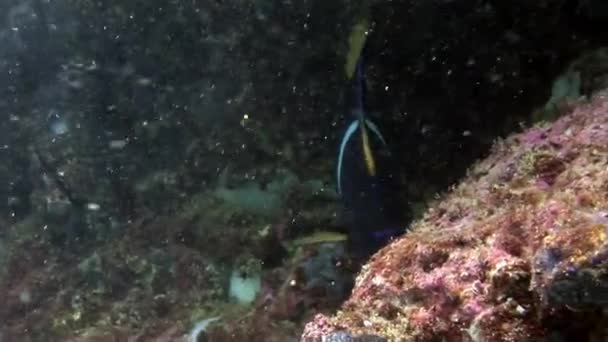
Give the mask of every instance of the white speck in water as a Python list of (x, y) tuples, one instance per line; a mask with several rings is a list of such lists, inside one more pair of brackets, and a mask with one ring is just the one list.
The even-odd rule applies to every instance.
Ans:
[(136, 83), (141, 86), (147, 86), (152, 84), (152, 79), (145, 77), (141, 77), (137, 79)]
[(111, 140), (109, 143), (109, 148), (114, 149), (123, 149), (127, 144), (127, 140), (122, 139), (118, 139), (116, 140)]
[(93, 71), (97, 69), (97, 65), (95, 61), (93, 60), (89, 66), (87, 66), (85, 70), (89, 71)]
[(87, 209), (91, 211), (98, 211), (100, 209), (100, 205), (96, 203), (90, 202), (91, 203), (87, 203)]

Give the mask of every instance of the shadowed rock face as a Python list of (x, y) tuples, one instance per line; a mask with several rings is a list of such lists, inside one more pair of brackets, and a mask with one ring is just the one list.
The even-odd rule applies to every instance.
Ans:
[(551, 336), (606, 339), (603, 329), (608, 319), (602, 312), (607, 306), (606, 290), (608, 286), (608, 195), (608, 94), (601, 93), (588, 103), (582, 103), (554, 123), (535, 126), (496, 144), (491, 155), (471, 168), (468, 177), (431, 207), (422, 219), (414, 223), (410, 233), (378, 252), (362, 270), (351, 297), (335, 317), (319, 316), (307, 325), (302, 341), (318, 341), (336, 331), (347, 331), (354, 336), (376, 335), (391, 341), (428, 341), (440, 339), (451, 341), (535, 341)]

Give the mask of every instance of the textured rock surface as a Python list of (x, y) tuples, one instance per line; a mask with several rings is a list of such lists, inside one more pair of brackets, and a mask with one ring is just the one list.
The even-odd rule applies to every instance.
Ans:
[(601, 93), (588, 103), (582, 104), (552, 124), (539, 125), (496, 144), (490, 156), (470, 169), (467, 177), (433, 205), (423, 218), (413, 224), (413, 231), (377, 253), (361, 272), (351, 297), (336, 316), (329, 318), (320, 314), (306, 326), (302, 341), (318, 341), (336, 331), (348, 331), (352, 336), (375, 335), (394, 341), (536, 341), (550, 336), (554, 338), (604, 339), (608, 337), (604, 328), (608, 319), (602, 312), (608, 304), (608, 167), (608, 95)]

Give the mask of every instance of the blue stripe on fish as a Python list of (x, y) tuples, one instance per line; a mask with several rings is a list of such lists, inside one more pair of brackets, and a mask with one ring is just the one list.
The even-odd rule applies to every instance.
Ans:
[(342, 172), (344, 156), (346, 146), (355, 132), (357, 131), (359, 125), (359, 121), (355, 119), (348, 127), (342, 139), (340, 146), (338, 158), (337, 171), (337, 182), (338, 194), (342, 195)]
[[(338, 194), (342, 194), (342, 173), (344, 156), (346, 147), (349, 142), (359, 127), (359, 120), (357, 119), (352, 122), (348, 127), (342, 139), (340, 146), (338, 158), (337, 173), (337, 180)], [(382, 143), (385, 147), (387, 144), (379, 129), (376, 124), (367, 119), (365, 121), (367, 129), (368, 127)]]

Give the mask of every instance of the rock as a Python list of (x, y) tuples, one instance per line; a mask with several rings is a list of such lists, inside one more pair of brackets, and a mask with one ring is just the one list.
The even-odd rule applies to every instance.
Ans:
[(608, 285), (608, 156), (608, 93), (602, 91), (588, 103), (581, 104), (554, 123), (540, 125), (496, 143), (490, 156), (472, 167), (463, 181), (429, 208), (424, 216), (412, 225), (411, 232), (380, 251), (362, 269), (350, 298), (334, 317), (318, 315), (305, 328), (302, 341), (332, 340), (338, 334), (379, 336), (391, 341), (536, 341), (548, 338), (566, 340), (574, 338), (608, 338), (605, 331)]

